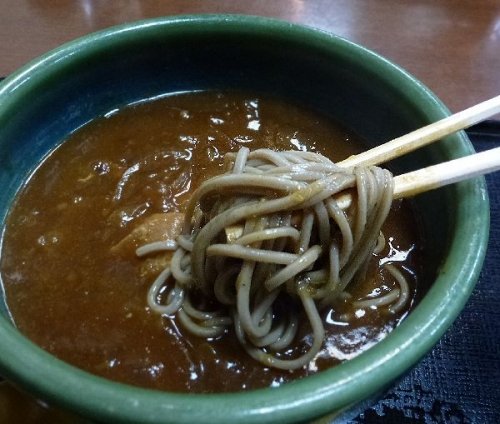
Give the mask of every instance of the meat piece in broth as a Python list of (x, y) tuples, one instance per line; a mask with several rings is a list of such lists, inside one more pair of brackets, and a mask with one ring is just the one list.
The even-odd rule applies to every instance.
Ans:
[[(111, 248), (111, 252), (125, 258), (135, 257), (137, 248), (145, 245), (151, 243), (163, 241), (174, 241), (179, 234), (181, 233), (184, 219), (184, 214), (176, 212), (171, 212), (167, 213), (156, 213), (148, 217), (119, 242)], [(146, 256), (140, 267), (140, 276), (143, 278), (150, 278), (159, 274), (169, 263), (172, 257), (173, 251), (163, 251)]]

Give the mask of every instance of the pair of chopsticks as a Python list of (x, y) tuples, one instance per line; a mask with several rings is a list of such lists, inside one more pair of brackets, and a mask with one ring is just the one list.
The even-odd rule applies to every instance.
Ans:
[[(500, 112), (500, 95), (436, 122), (359, 154), (350, 157), (336, 164), (346, 167), (377, 165), (403, 155), (440, 139), (445, 136), (466, 128), (486, 119)], [(428, 167), (394, 177), (394, 198), (410, 197), (420, 193), (480, 175), (500, 170), (500, 146), (486, 151)]]

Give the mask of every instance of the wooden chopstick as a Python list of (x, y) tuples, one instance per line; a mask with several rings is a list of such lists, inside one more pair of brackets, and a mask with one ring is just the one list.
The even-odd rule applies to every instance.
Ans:
[(394, 177), (394, 198), (398, 198), (409, 197), (447, 185), (480, 175), (500, 170), (500, 147), (492, 149), (446, 162), (424, 168)]
[[(409, 197), (447, 185), (477, 176), (500, 170), (500, 146), (489, 150), (456, 159), (410, 172), (394, 177), (394, 185), (393, 198), (396, 199)], [(340, 208), (345, 210), (351, 206), (353, 200), (351, 194), (344, 192), (336, 197), (337, 204)]]
[(408, 153), (440, 139), (445, 136), (451, 134), (488, 118), (500, 112), (500, 95), (499, 95), (441, 120), (421, 128), (383, 144), (337, 163), (338, 165), (346, 167), (376, 165), (390, 160)]
[[(421, 128), (383, 144), (337, 163), (343, 167), (366, 166), (379, 164), (403, 155), (440, 139), (445, 136), (470, 126), (488, 118), (500, 112), (500, 95), (499, 95), (434, 123)], [(500, 147), (490, 150), (400, 175), (394, 178), (394, 198), (410, 197), (420, 193), (500, 169)], [(342, 209), (348, 208), (352, 202), (351, 194), (345, 193), (337, 197), (337, 202)]]

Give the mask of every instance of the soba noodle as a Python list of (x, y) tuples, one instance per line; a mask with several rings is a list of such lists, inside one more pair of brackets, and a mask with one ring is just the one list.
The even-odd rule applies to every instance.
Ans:
[[(283, 369), (297, 369), (311, 361), (321, 348), (325, 333), (320, 311), (340, 298), (349, 298), (348, 285), (364, 277), (372, 254), (384, 249), (385, 240), (380, 230), (392, 203), (393, 182), (391, 173), (378, 167), (344, 169), (317, 153), (294, 151), (276, 152), (268, 149), (250, 150), (242, 147), (238, 153), (226, 155), (227, 173), (204, 182), (194, 193), (187, 206), (183, 233), (174, 241), (157, 242), (138, 248), (138, 256), (175, 248), (170, 264), (156, 279), (149, 290), (148, 303), (152, 310), (164, 315), (176, 315), (184, 328), (200, 337), (213, 338), (222, 336), (232, 324), (239, 341), (249, 355), (267, 366)], [(402, 308), (408, 298), (408, 285), (403, 275), (394, 265), (386, 264), (385, 268), (392, 274), (399, 287), (382, 296), (354, 301), (355, 306), (361, 308), (387, 306), (392, 313)], [(300, 308), (304, 311), (312, 331), (312, 341), (307, 351), (291, 359), (279, 353), (292, 345), (297, 333)], [(355, 200), (348, 210), (343, 210), (335, 198), (348, 189)], [(204, 311), (193, 299), (200, 294), (215, 306), (214, 311)]]

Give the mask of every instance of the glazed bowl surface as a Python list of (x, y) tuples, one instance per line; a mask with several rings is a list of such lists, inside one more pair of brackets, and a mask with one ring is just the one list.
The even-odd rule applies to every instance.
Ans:
[[(0, 218), (3, 226), (13, 198), (37, 164), (72, 132), (94, 118), (136, 101), (184, 91), (229, 89), (250, 90), (275, 95), (321, 111), (356, 132), (370, 147), (449, 115), (449, 111), (424, 85), (395, 64), (360, 46), (327, 33), (270, 19), (232, 15), (201, 15), (163, 18), (118, 26), (75, 40), (31, 62), (0, 84)], [(426, 244), (425, 277), (433, 282), (429, 291), (401, 325), (382, 341), (357, 357), (331, 369), (279, 387), (238, 393), (202, 395), (171, 393), (139, 388), (109, 381), (85, 372), (61, 361), (34, 345), (15, 329), (4, 304), (0, 320), (0, 374), (45, 401), (97, 421), (132, 423), (204, 423), (301, 422), (328, 415), (331, 419), (383, 391), (410, 369), (429, 351), (462, 310), (477, 280), (485, 253), (489, 230), (489, 205), (484, 179), (478, 178), (419, 196), (415, 201), (415, 208), (421, 222)], [(471, 153), (473, 148), (463, 132), (391, 163), (396, 174)]]

